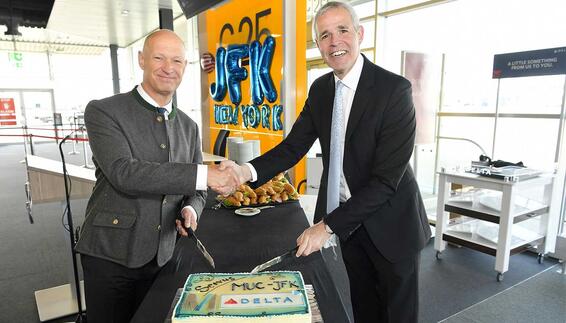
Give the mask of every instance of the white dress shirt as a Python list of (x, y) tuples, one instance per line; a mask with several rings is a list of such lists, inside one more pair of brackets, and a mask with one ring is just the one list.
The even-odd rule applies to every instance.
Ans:
[[(344, 125), (342, 135), (342, 163), (343, 165), (343, 160), (345, 145), (346, 130), (353, 101), (363, 67), (363, 56), (360, 54), (352, 68), (341, 80), (344, 85), (343, 93), (342, 100), (343, 98), (344, 118)], [(345, 178), (342, 166), (341, 170), (340, 191), (340, 202), (346, 202), (351, 196), (351, 194)], [(335, 83), (339, 78), (334, 74)]]
[[(344, 77), (341, 81), (343, 82), (344, 86), (342, 100), (343, 98), (344, 118), (344, 124), (342, 142), (342, 148), (344, 150), (346, 131), (350, 112), (357, 87), (363, 68), (363, 56), (360, 54), (352, 68)], [(347, 201), (351, 196), (351, 194), (344, 175), (342, 166), (341, 172), (340, 191), (340, 201), (343, 202)], [(250, 169), (252, 176), (252, 182), (257, 181), (257, 172), (251, 163), (246, 163)], [(335, 82), (339, 79), (335, 74)], [(342, 159), (343, 157), (343, 150), (342, 152)]]

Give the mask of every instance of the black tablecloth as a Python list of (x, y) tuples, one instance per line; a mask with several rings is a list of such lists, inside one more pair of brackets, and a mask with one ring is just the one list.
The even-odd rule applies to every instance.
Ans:
[[(237, 216), (233, 210), (223, 208), (216, 210), (209, 208), (214, 203), (213, 194), (209, 194), (208, 204), (200, 219), (196, 233), (214, 259), (216, 267), (215, 272), (249, 272), (257, 265), (266, 261), (287, 251), (296, 245), (296, 239), (304, 229), (308, 227), (308, 222), (298, 201), (290, 202), (268, 209), (263, 209), (260, 214), (250, 217)], [(177, 290), (182, 286), (190, 273), (213, 272), (198, 251), (193, 240), (183, 236), (177, 243), (172, 260), (162, 269), (131, 322), (144, 322), (161, 323), (166, 319)], [(306, 284), (312, 284), (325, 323), (340, 323), (347, 322), (347, 317), (336, 288), (320, 253), (317, 252), (309, 256), (292, 259), (270, 268), (267, 270), (296, 270), (301, 272)]]

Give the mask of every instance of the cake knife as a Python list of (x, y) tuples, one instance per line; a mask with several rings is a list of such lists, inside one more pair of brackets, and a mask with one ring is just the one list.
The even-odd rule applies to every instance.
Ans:
[(215, 265), (214, 261), (212, 257), (208, 252), (200, 240), (199, 240), (194, 231), (191, 227), (186, 228), (186, 229), (192, 239), (195, 241), (197, 248), (207, 261), (212, 268), (213, 269), (215, 269)]
[(298, 249), (298, 246), (285, 253), (270, 260), (255, 267), (250, 273), (255, 274), (266, 269), (267, 268), (282, 262), (284, 260), (290, 258), (294, 258), (296, 253)]

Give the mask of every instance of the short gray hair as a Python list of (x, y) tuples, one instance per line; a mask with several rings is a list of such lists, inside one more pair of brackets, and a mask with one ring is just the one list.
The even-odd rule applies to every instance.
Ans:
[(331, 9), (340, 8), (347, 10), (351, 18), (354, 27), (356, 31), (359, 30), (360, 25), (360, 21), (358, 16), (354, 8), (348, 3), (337, 1), (330, 1), (323, 5), (317, 12), (314, 17), (312, 21), (312, 34), (313, 40), (318, 40), (318, 33), (316, 25), (318, 18)]

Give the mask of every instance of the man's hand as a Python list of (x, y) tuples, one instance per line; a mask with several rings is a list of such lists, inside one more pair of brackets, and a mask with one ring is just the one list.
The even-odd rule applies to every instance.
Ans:
[(215, 191), (220, 194), (224, 195), (228, 195), (235, 191), (240, 184), (240, 176), (235, 170), (230, 167), (224, 167), (216, 165), (208, 165), (207, 185)]
[(193, 213), (191, 209), (189, 208), (183, 208), (181, 211), (181, 215), (184, 221), (176, 220), (176, 225), (178, 233), (183, 236), (188, 236), (188, 234), (186, 228), (190, 227), (195, 231), (197, 228), (197, 215)]
[(297, 257), (303, 256), (307, 256), (314, 252), (319, 251), (324, 245), (331, 235), (325, 229), (325, 225), (323, 221), (320, 221), (313, 226), (305, 230), (297, 239), (297, 244), (299, 247), (296, 254)]
[(230, 160), (225, 160), (227, 161), (222, 161), (220, 165), (220, 169), (231, 169), (235, 172), (238, 177), (239, 184), (243, 184), (253, 179), (252, 178), (251, 172), (248, 166), (247, 165), (243, 165), (241, 166), (236, 163), (235, 162)]

